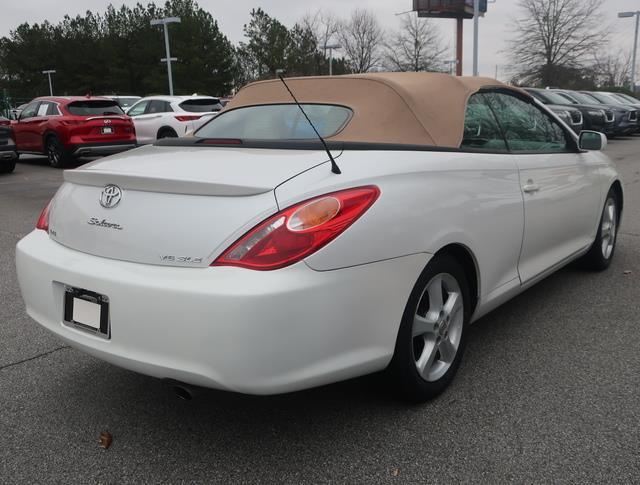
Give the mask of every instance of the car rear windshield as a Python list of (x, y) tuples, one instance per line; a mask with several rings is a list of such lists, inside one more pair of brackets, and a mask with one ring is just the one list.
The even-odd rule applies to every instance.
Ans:
[[(317, 138), (315, 133), (298, 106), (294, 104), (281, 104), (277, 105), (260, 105), (239, 108), (224, 112), (202, 127), (195, 135), (201, 138), (220, 138), (270, 140), (304, 140)], [(345, 107), (332, 105), (310, 104), (302, 104), (303, 108), (322, 137), (330, 137), (341, 131), (351, 118), (353, 112)]]
[(123, 115), (124, 113), (116, 101), (108, 100), (94, 100), (90, 101), (75, 101), (66, 106), (70, 114), (77, 116), (91, 116), (114, 115)]
[(137, 102), (140, 98), (134, 97), (120, 97), (116, 99), (116, 100), (121, 107), (126, 108), (131, 106)]
[(223, 107), (219, 100), (215, 98), (203, 98), (199, 99), (186, 100), (179, 105), (182, 109), (188, 112), (202, 113), (203, 112), (215, 112), (220, 111)]

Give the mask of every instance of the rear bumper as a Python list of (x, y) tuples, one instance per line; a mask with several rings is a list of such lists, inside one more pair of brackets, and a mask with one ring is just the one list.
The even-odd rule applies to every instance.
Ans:
[[(277, 271), (263, 272), (230, 267), (186, 268), (147, 265), (106, 259), (71, 250), (51, 240), (45, 232), (36, 230), (20, 241), (16, 249), (16, 263), (19, 282), (28, 315), (74, 347), (116, 365), (159, 378), (168, 378), (196, 385), (254, 394), (273, 394), (308, 388), (381, 370), (387, 365), (393, 355), (398, 328), (410, 291), (430, 256), (419, 254), (345, 269), (322, 272), (312, 270), (303, 262)], [(93, 291), (109, 297), (111, 338), (107, 340), (63, 324), (63, 299), (65, 285)]]
[(135, 148), (138, 146), (134, 143), (126, 142), (128, 143), (106, 144), (94, 144), (75, 146), (71, 151), (74, 156), (105, 156), (122, 152)]

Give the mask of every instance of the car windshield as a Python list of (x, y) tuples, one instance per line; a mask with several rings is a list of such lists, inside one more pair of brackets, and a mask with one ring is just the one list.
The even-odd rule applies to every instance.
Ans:
[(611, 95), (613, 96), (627, 104), (631, 103), (632, 104), (640, 104), (640, 100), (631, 96), (627, 95), (623, 93), (615, 93)]
[(581, 103), (586, 104), (601, 104), (597, 99), (590, 95), (573, 91), (567, 94)]
[(187, 100), (183, 102), (179, 105), (184, 111), (191, 112), (202, 113), (211, 112), (215, 112), (220, 111), (223, 107), (219, 100), (215, 98), (202, 98), (196, 99)]
[[(260, 105), (239, 108), (224, 112), (197, 131), (195, 135), (201, 138), (224, 138), (270, 140), (303, 140), (316, 138), (316, 134), (297, 105), (293, 104), (280, 104), (276, 105)], [(345, 107), (332, 105), (312, 104), (302, 104), (303, 108), (322, 137), (330, 137), (342, 130), (352, 116), (352, 111)]]
[(550, 104), (564, 105), (568, 103), (569, 102), (567, 99), (560, 95), (549, 90), (545, 90), (542, 94), (546, 99), (548, 99)]
[(77, 116), (91, 116), (114, 115), (123, 115), (124, 113), (116, 101), (108, 100), (89, 100), (85, 101), (75, 101), (66, 106), (70, 114)]
[(590, 95), (597, 99), (602, 103), (607, 104), (617, 104), (619, 105), (626, 104), (622, 102), (607, 94), (595, 92), (591, 92)]

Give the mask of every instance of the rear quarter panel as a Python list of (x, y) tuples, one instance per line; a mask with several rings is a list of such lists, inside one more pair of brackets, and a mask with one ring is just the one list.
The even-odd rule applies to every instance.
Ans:
[(276, 189), (276, 196), (280, 208), (320, 194), (355, 186), (376, 185), (381, 189), (380, 198), (356, 223), (330, 244), (305, 260), (311, 268), (322, 271), (358, 265), (418, 253), (434, 253), (449, 244), (456, 243), (468, 248), (476, 260), (480, 275), (480, 295), (486, 295), (496, 288), (518, 279), (517, 264), (522, 242), (524, 214), (517, 168), (511, 155), (450, 152), (345, 151), (338, 161), (343, 175), (332, 174), (327, 163), (293, 178)]

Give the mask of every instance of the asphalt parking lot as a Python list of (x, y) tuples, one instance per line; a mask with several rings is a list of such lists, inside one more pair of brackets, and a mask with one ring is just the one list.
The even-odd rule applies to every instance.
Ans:
[[(17, 284), (14, 265), (14, 246), (21, 237), (32, 230), (39, 212), (60, 184), (63, 172), (47, 167), (43, 157), (21, 160), (13, 174), (0, 178), (0, 483), (153, 483), (166, 482), (269, 483), (442, 483), (463, 482), (506, 483), (639, 483), (640, 472), (640, 138), (613, 140), (607, 150), (623, 175), (626, 192), (624, 217), (613, 267), (603, 273), (589, 273), (569, 266), (471, 326), (466, 358), (451, 388), (437, 400), (422, 406), (408, 406), (387, 396), (373, 376), (293, 394), (273, 397), (251, 397), (208, 390), (192, 402), (179, 401), (162, 382), (111, 366), (67, 347), (27, 317)], [(106, 430), (113, 434), (113, 445), (106, 451), (98, 446), (99, 433)]]

